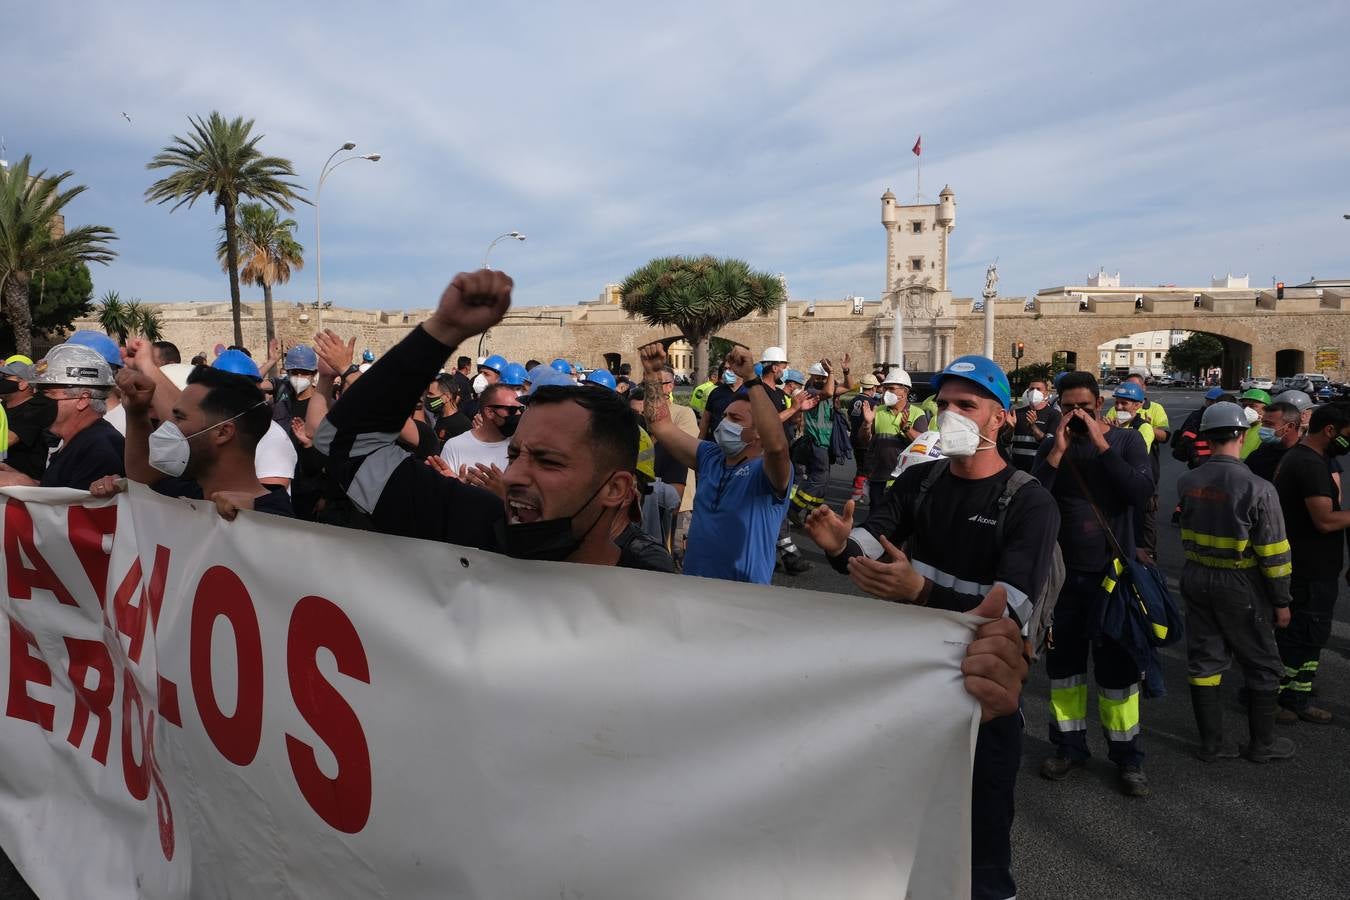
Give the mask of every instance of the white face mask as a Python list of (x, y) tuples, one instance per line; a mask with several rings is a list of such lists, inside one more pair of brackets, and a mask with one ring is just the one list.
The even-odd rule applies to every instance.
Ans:
[(744, 450), (746, 446), (746, 441), (742, 439), (743, 427), (729, 419), (723, 418), (714, 431), (714, 439), (725, 456), (729, 459), (739, 456)]
[(1260, 416), (1253, 407), (1244, 407), (1244, 414), (1249, 426), (1259, 423)]
[(309, 377), (297, 376), (292, 375), (289, 378), (290, 383), (297, 393), (303, 393), (310, 388), (312, 381)]
[(489, 386), (489, 382), (486, 376), (480, 372), (472, 381), (472, 389), (476, 395), (481, 395), (485, 389)]
[(1127, 423), (1131, 421), (1136, 417), (1136, 412), (1133, 410), (1126, 411), (1117, 407), (1114, 412), (1114, 418), (1119, 423)]
[(883, 396), (883, 404), (888, 407), (896, 405), (900, 400), (899, 396), (890, 391), (886, 391)]
[(1024, 396), (1029, 406), (1037, 406), (1045, 401), (1045, 396), (1039, 389), (1029, 389)]
[(148, 462), (154, 469), (172, 477), (183, 476), (190, 458), (190, 439), (239, 418), (252, 409), (264, 404), (264, 400), (244, 412), (185, 436), (174, 421), (164, 421), (148, 438)]
[[(980, 428), (974, 421), (951, 410), (939, 412), (938, 419), (938, 430), (940, 434), (942, 455), (953, 458), (972, 457), (981, 447), (981, 442), (986, 440), (980, 432)], [(989, 442), (992, 447), (994, 442)]]

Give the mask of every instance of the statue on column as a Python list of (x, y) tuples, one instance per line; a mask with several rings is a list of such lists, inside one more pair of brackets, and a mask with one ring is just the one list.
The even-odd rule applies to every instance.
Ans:
[(985, 286), (982, 293), (986, 305), (997, 298), (998, 271), (997, 273), (997, 260), (987, 267)]

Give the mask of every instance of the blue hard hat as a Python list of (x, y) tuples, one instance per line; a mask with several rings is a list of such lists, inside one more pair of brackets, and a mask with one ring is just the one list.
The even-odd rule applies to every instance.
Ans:
[(560, 358), (556, 358), (548, 365), (554, 370), (569, 375), (573, 374), (573, 367), (567, 360)]
[(1053, 379), (1053, 385), (1057, 392), (1061, 382), (1069, 372), (1067, 369), (1056, 374)]
[(261, 373), (256, 363), (246, 354), (240, 350), (230, 349), (221, 353), (212, 364), (212, 368), (234, 374), (243, 375), (255, 381), (261, 381)]
[(317, 371), (318, 365), (318, 360), (316, 352), (312, 347), (305, 345), (297, 345), (286, 352), (284, 359), (284, 365), (287, 370)]
[(1145, 401), (1146, 397), (1143, 388), (1136, 383), (1131, 381), (1127, 381), (1119, 385), (1113, 393), (1113, 397), (1120, 399), (1124, 399), (1139, 402)]
[(996, 363), (985, 357), (977, 355), (965, 355), (954, 360), (932, 380), (934, 392), (940, 391), (942, 385), (948, 378), (959, 378), (975, 384), (992, 394), (1006, 411), (1012, 405), (1011, 388), (1005, 373)]
[(531, 397), (539, 388), (547, 386), (578, 387), (569, 375), (555, 370), (550, 367), (540, 367), (535, 373), (535, 377), (532, 382), (529, 394)]
[(526, 382), (531, 384), (537, 381), (540, 374), (544, 371), (548, 369), (548, 367), (542, 364), (538, 364), (527, 371), (525, 379)]
[(498, 354), (494, 354), (485, 358), (478, 366), (479, 369), (490, 369), (501, 375), (503, 368), (509, 363), (504, 357)]
[(1217, 386), (1212, 388), (1204, 394), (1204, 399), (1212, 401), (1216, 401), (1223, 397), (1226, 392), (1222, 387)]
[(66, 343), (81, 345), (94, 350), (108, 362), (114, 369), (122, 367), (124, 363), (121, 352), (116, 342), (105, 333), (88, 330), (77, 330), (67, 338)]
[(500, 383), (510, 386), (523, 386), (526, 379), (526, 370), (522, 364), (513, 362), (505, 364), (500, 373)]
[(792, 382), (803, 385), (806, 383), (806, 377), (800, 370), (792, 369), (786, 370), (782, 379), (783, 383)]
[(362, 354), (362, 361), (368, 363), (373, 363), (376, 357), (372, 349), (366, 348)]
[(763, 367), (762, 363), (755, 363), (754, 367), (755, 377), (762, 377), (763, 373)]
[(613, 374), (606, 370), (602, 369), (596, 369), (589, 373), (585, 379), (588, 383), (602, 386), (611, 390), (615, 390), (617, 382)]

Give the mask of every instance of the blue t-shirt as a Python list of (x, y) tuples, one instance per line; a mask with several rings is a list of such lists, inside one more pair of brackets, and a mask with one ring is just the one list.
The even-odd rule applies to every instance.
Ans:
[(780, 496), (764, 472), (762, 458), (749, 459), (734, 467), (725, 466), (725, 458), (715, 441), (702, 441), (698, 447), (697, 470), (698, 486), (683, 570), (685, 574), (747, 582), (766, 584), (771, 582), (776, 556), (776, 541), (791, 490), (791, 479)]

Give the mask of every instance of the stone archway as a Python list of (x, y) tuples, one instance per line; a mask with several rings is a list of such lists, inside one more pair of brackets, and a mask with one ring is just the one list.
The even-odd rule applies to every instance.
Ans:
[[(1294, 348), (1287, 348), (1276, 351), (1274, 371), (1266, 377), (1278, 378), (1289, 377), (1299, 373), (1308, 371), (1306, 364), (1305, 350)], [(1266, 374), (1259, 372), (1255, 374)]]
[[(1089, 332), (1091, 347), (1086, 356), (1080, 351), (1079, 360), (1091, 360), (1099, 373), (1102, 366), (1099, 347), (1143, 331), (1204, 333), (1218, 339), (1224, 348), (1219, 367), (1222, 371), (1221, 386), (1235, 390), (1241, 381), (1254, 373), (1259, 374), (1274, 369), (1274, 351), (1261, 346), (1253, 328), (1235, 324), (1224, 333), (1207, 329), (1187, 328), (1178, 325), (1170, 327), (1163, 323), (1115, 318), (1105, 321)], [(1120, 367), (1130, 370), (1145, 370), (1152, 374), (1159, 374), (1162, 360), (1170, 346), (1170, 337), (1162, 345), (1145, 348), (1132, 348), (1129, 352), (1128, 363), (1119, 363), (1114, 352), (1108, 372)]]

